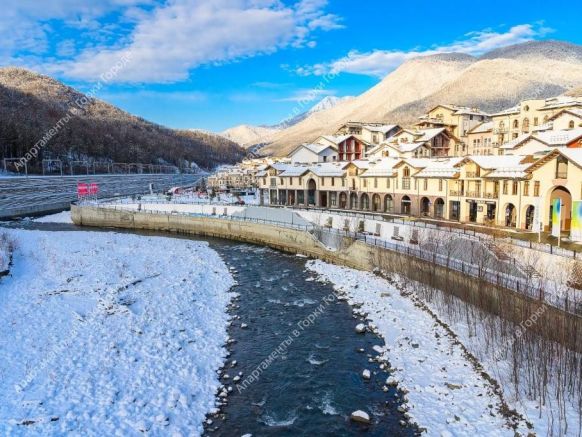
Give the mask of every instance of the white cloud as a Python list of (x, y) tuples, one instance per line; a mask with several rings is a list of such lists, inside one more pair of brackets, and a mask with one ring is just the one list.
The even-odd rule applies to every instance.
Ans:
[(18, 62), (16, 53), (21, 53), (19, 57), (23, 57), (22, 53), (40, 55), (46, 53), (49, 47), (49, 38), (53, 32), (54, 20), (66, 23), (80, 30), (96, 25), (94, 19), (109, 12), (140, 5), (150, 4), (152, 0), (94, 0), (90, 1), (68, 0), (55, 0), (45, 1), (41, 4), (34, 0), (3, 0), (2, 5), (2, 11), (0, 15), (0, 34), (2, 41), (0, 48), (0, 59), (4, 64), (8, 61)]
[(415, 49), (410, 51), (390, 50), (375, 50), (370, 52), (362, 53), (355, 50), (351, 51), (344, 57), (335, 61), (310, 66), (300, 67), (295, 70), (299, 75), (320, 75), (328, 73), (336, 74), (343, 72), (379, 77), (383, 77), (407, 60), (415, 57), (454, 52), (477, 56), (497, 48), (529, 41), (543, 36), (552, 31), (539, 24), (522, 24), (511, 27), (507, 32), (496, 32), (489, 29), (470, 33), (465, 35), (465, 39), (448, 44), (424, 50)]
[(328, 0), (301, 0), (291, 7), (285, 6), (277, 0), (169, 0), (165, 6), (154, 9), (149, 14), (141, 16), (129, 38), (129, 43), (120, 48), (103, 47), (87, 50), (79, 55), (75, 60), (59, 63), (53, 66), (52, 71), (78, 80), (94, 80), (107, 71), (121, 58), (131, 53), (131, 60), (116, 77), (117, 82), (171, 82), (186, 79), (192, 69), (205, 64), (218, 64), (256, 55), (269, 53), (288, 46), (300, 47), (313, 46), (312, 32), (317, 29), (328, 30), (339, 27), (339, 18), (324, 11)]

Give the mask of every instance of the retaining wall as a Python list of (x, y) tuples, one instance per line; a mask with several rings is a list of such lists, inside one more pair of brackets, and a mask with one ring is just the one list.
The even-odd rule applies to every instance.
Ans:
[(518, 323), (526, 321), (535, 313), (539, 314), (536, 322), (530, 329), (553, 340), (558, 341), (577, 351), (582, 351), (582, 318), (550, 306), (544, 306), (540, 314), (541, 303), (520, 294), (432, 263), (348, 238), (343, 238), (339, 243), (340, 250), (332, 250), (326, 247), (311, 233), (296, 229), (285, 228), (267, 224), (223, 219), (216, 217), (203, 217), (115, 210), (99, 207), (71, 205), (72, 220), (76, 225), (160, 231), (222, 238), (268, 246), (280, 250), (321, 259), (327, 262), (361, 270), (372, 271), (378, 268), (386, 272), (397, 273), (409, 279), (444, 291), (487, 311)]

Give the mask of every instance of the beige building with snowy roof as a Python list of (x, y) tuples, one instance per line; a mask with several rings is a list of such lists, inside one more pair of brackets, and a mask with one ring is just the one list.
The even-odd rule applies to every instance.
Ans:
[[(541, 126), (545, 126), (545, 129), (554, 127), (546, 125), (551, 119), (559, 113), (568, 110), (582, 110), (582, 98), (578, 97), (565, 97), (561, 96), (547, 99), (533, 99), (525, 100), (513, 107), (496, 113), (491, 115), (494, 127), (495, 142), (501, 145), (512, 140), (517, 138), (522, 134), (527, 134), (537, 130)], [(562, 128), (562, 123), (560, 122), (556, 128)], [(570, 119), (566, 118), (568, 127), (570, 124)], [(574, 119), (574, 128), (576, 127)]]

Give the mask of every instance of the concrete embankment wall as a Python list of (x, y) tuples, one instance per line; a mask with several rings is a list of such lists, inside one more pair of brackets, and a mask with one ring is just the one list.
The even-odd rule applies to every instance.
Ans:
[(329, 250), (313, 235), (305, 231), (279, 227), (267, 224), (223, 219), (216, 217), (201, 217), (166, 214), (156, 214), (73, 205), (70, 212), (76, 225), (159, 231), (216, 237), (263, 245), (284, 251), (314, 257), (332, 263), (361, 270), (370, 271), (379, 268), (387, 272), (397, 273), (413, 281), (440, 289), (482, 309), (518, 323), (525, 322), (535, 314), (535, 324), (527, 327), (553, 340), (565, 343), (572, 349), (582, 351), (582, 318), (548, 306), (543, 306), (537, 301), (511, 291), (432, 263), (347, 238), (342, 239), (339, 250)]

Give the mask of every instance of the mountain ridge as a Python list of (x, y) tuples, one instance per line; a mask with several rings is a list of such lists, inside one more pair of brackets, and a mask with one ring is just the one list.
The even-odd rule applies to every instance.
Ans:
[(38, 159), (29, 162), (29, 169), (39, 171), (43, 158), (58, 159), (65, 161), (80, 160), (153, 164), (161, 163), (184, 167), (195, 165), (206, 168), (211, 168), (222, 163), (233, 163), (244, 157), (244, 151), (234, 143), (222, 138), (218, 139), (202, 134), (192, 134), (168, 128), (135, 116), (99, 99), (89, 97), (77, 90), (50, 77), (21, 68), (3, 67), (0, 72), (0, 157), (17, 158), (24, 156), (47, 132), (63, 119), (69, 119), (40, 151)]
[(515, 45), (491, 51), (478, 57), (461, 54), (440, 54), (413, 58), (403, 63), (376, 85), (353, 99), (329, 109), (311, 115), (296, 125), (278, 132), (273, 137), (271, 143), (261, 149), (262, 154), (282, 156), (301, 143), (312, 141), (320, 135), (328, 134), (347, 121), (368, 121), (410, 124), (426, 111), (440, 103), (447, 103), (479, 107), (484, 110), (493, 111), (507, 108), (526, 98), (545, 98), (561, 94), (573, 88), (582, 86), (582, 46), (558, 41), (537, 41)]

